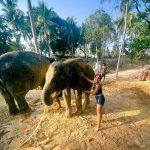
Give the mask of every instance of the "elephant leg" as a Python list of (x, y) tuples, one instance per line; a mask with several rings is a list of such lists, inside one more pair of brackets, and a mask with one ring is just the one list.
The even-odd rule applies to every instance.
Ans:
[(0, 88), (1, 93), (3, 96), (5, 100), (8, 105), (9, 112), (11, 115), (15, 115), (15, 114), (19, 113), (19, 111), (15, 103), (14, 99), (11, 95), (7, 90), (2, 88), (1, 90)]
[(85, 93), (85, 99), (83, 105), (83, 111), (86, 109), (90, 102), (89, 96), (91, 95), (89, 93)]
[(77, 91), (76, 104), (77, 109), (75, 113), (77, 115), (81, 115), (82, 113), (82, 101), (81, 103), (82, 99), (82, 92), (81, 91)]
[(25, 94), (19, 94), (21, 95), (16, 95), (14, 96), (17, 103), (19, 107), (20, 111), (20, 113), (25, 113), (30, 111), (31, 110), (28, 104), (25, 99)]
[(67, 118), (72, 117), (72, 113), (71, 100), (71, 90), (69, 89), (67, 89), (63, 91), (63, 95), (66, 105), (66, 116)]

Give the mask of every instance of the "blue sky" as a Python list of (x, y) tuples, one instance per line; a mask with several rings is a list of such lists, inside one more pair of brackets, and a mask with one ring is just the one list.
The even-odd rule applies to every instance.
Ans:
[[(115, 18), (117, 11), (118, 10), (114, 10), (113, 7), (112, 7), (115, 0), (109, 1), (102, 4), (101, 5), (100, 0), (43, 0), (47, 5), (48, 8), (50, 8), (52, 7), (57, 14), (62, 18), (64, 19), (69, 16), (70, 17), (74, 17), (78, 23), (79, 24), (80, 24), (91, 14), (95, 12), (98, 8), (102, 8), (112, 16), (112, 18)], [(18, 0), (18, 5), (19, 9), (23, 10), (25, 13), (27, 10), (27, 0)], [(40, 0), (31, 0), (32, 6), (37, 6), (39, 1)]]
[[(106, 2), (104, 4), (100, 3), (101, 0), (43, 0), (47, 5), (48, 8), (53, 8), (56, 13), (62, 18), (65, 19), (68, 17), (74, 17), (80, 26), (82, 22), (84, 22), (87, 17), (91, 14), (95, 12), (98, 8), (102, 8), (103, 9), (114, 19), (118, 17), (119, 15), (119, 14), (118, 10), (115, 10), (114, 7), (120, 0), (102, 0)], [(19, 9), (23, 10), (25, 13), (27, 10), (27, 0), (18, 0), (18, 5)], [(37, 6), (39, 1), (43, 1), (41, 0), (31, 0), (32, 6)], [(2, 14), (1, 9), (2, 8), (0, 4), (0, 14)]]

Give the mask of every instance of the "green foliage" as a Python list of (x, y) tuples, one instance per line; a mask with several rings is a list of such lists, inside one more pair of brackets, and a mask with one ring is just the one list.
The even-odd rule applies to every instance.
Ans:
[(80, 37), (79, 42), (81, 45), (85, 45), (86, 43), (86, 25), (83, 23), (80, 28)]
[[(128, 41), (129, 42), (125, 41), (125, 47), (129, 47), (128, 48), (130, 54), (129, 55), (130, 59), (138, 59), (142, 60), (145, 58), (146, 54), (146, 53), (150, 47), (150, 31), (149, 20), (150, 8), (149, 10), (150, 5), (148, 5), (147, 1), (143, 0), (141, 1), (135, 0), (121, 0), (119, 5), (119, 9), (122, 13), (122, 14), (115, 22), (115, 23), (117, 26), (118, 31), (122, 34), (123, 32), (124, 24), (125, 10), (125, 6), (127, 2), (128, 1), (128, 10), (127, 27), (126, 34), (128, 34)], [(142, 12), (138, 9), (140, 8), (140, 4), (143, 4), (141, 5), (145, 6), (145, 11)], [(136, 7), (137, 12), (133, 12), (133, 9), (134, 11)], [(113, 54), (111, 55), (114, 55), (114, 51), (112, 51)]]
[(53, 22), (53, 18), (57, 17), (58, 16), (55, 11), (54, 13), (53, 8), (49, 9), (48, 8), (44, 2), (39, 2), (38, 6), (33, 8), (33, 14), (35, 22), (37, 34), (40, 42), (40, 45), (41, 51), (45, 51), (49, 53), (50, 55), (50, 46), (51, 38), (50, 38), (54, 28), (56, 28), (56, 25), (54, 21)]
[[(105, 57), (110, 57), (110, 53), (108, 49), (105, 48), (107, 44), (113, 41), (115, 42), (113, 49), (111, 52), (112, 57), (117, 57), (119, 53), (118, 46), (120, 36), (118, 35), (123, 32), (125, 11), (126, 2), (128, 1), (128, 12), (127, 27), (128, 41), (127, 46), (130, 53), (129, 57), (132, 59), (136, 58), (143, 59), (145, 58), (146, 53), (150, 47), (150, 20), (149, 22), (150, 6), (149, 1), (145, 0), (137, 1), (139, 0), (122, 0), (118, 2), (118, 7), (122, 15), (114, 23), (118, 26), (115, 28), (111, 18), (105, 11), (100, 9), (96, 11), (88, 17), (84, 24), (80, 27), (77, 26), (77, 23), (73, 17), (69, 17), (65, 20), (60, 18), (56, 12), (51, 8), (49, 9), (44, 2), (39, 2), (38, 6), (33, 8), (33, 14), (36, 26), (37, 37), (40, 45), (40, 49), (44, 52), (50, 52), (51, 50), (56, 54), (62, 55), (69, 54), (73, 55), (77, 47), (80, 47), (85, 50), (85, 45), (88, 44), (90, 45), (90, 49), (92, 54), (97, 54), (99, 58), (105, 53)], [(30, 20), (28, 14), (26, 16), (17, 6), (18, 0), (0, 0), (0, 4), (2, 5), (2, 13), (0, 20), (0, 54), (13, 50), (22, 50), (25, 48), (21, 43), (22, 36), (27, 43), (32, 46), (32, 35), (30, 25)], [(140, 3), (146, 9), (141, 12)], [(133, 12), (134, 8), (136, 8), (137, 12)]]
[[(112, 34), (114, 30), (111, 18), (105, 11), (100, 9), (101, 10), (98, 10), (93, 14), (88, 17), (85, 23), (85, 37), (86, 41), (88, 41), (90, 43), (95, 44), (93, 43), (98, 44), (94, 47), (96, 48), (97, 46), (97, 50), (102, 50), (102, 45), (104, 48), (104, 46), (107, 42), (108, 41), (111, 39), (112, 35)], [(93, 47), (93, 45), (91, 45), (91, 51), (94, 52)], [(101, 52), (100, 52), (101, 54), (103, 53)], [(98, 51), (97, 52), (98, 55)]]
[[(150, 28), (150, 16), (149, 18), (150, 14), (150, 1), (148, 0), (140, 0), (142, 1), (137, 0), (133, 0), (133, 1), (135, 4), (136, 9), (139, 16), (142, 20), (146, 22), (149, 28)], [(145, 10), (143, 11), (140, 10), (141, 3), (143, 5)]]
[(150, 46), (150, 29), (147, 22), (142, 20), (140, 16), (138, 14), (134, 16), (134, 22), (131, 22), (133, 23), (129, 26), (130, 28), (130, 33), (129, 31), (130, 36), (128, 44), (130, 54), (129, 55), (130, 59), (134, 59), (136, 58), (140, 60), (144, 60), (146, 56), (147, 53), (145, 53), (149, 50)]
[[(96, 45), (98, 48), (101, 47), (101, 43), (92, 42), (90, 45), (90, 49), (92, 54), (96, 54)], [(100, 58), (102, 52), (101, 49), (98, 49), (98, 58)]]
[(105, 51), (105, 55), (103, 55), (107, 58), (110, 58), (111, 56), (111, 54), (109, 48), (107, 47)]
[(86, 39), (89, 41), (99, 41), (97, 40), (101, 41), (106, 40), (110, 37), (110, 30), (111, 30), (113, 26), (111, 21), (111, 17), (103, 10), (97, 10), (96, 12), (88, 17), (85, 24), (86, 28)]
[(69, 51), (74, 54), (75, 50), (77, 47), (79, 43), (80, 35), (80, 30), (77, 26), (76, 23), (73, 18), (67, 18), (67, 20), (64, 20), (58, 17), (59, 18), (55, 18), (55, 23), (57, 23), (57, 31), (56, 33), (52, 35), (51, 40), (51, 47), (54, 53), (59, 53), (61, 55), (65, 55), (66, 52)]
[(119, 55), (119, 50), (117, 46), (118, 45), (114, 45), (112, 51), (111, 50), (111, 55), (113, 58), (117, 58)]
[(79, 41), (80, 37), (79, 39), (80, 35), (80, 30), (78, 26), (77, 27), (77, 23), (74, 18), (70, 17), (72, 18), (69, 17), (66, 19), (67, 23), (67, 40), (69, 45), (68, 45), (70, 50), (71, 50), (73, 54), (75, 53), (75, 49), (77, 48)]
[(144, 59), (146, 56), (146, 50), (147, 52), (150, 47), (150, 36), (146, 36), (144, 37), (140, 37), (132, 39), (129, 45), (129, 47), (130, 53), (129, 58), (132, 59), (136, 58), (140, 60), (144, 60)]
[(58, 14), (51, 9), (48, 9), (44, 2), (39, 2), (39, 4), (38, 6), (33, 8), (33, 11), (36, 25), (38, 36), (40, 43), (40, 47), (42, 51), (49, 52), (52, 50), (53, 53), (57, 53), (61, 55), (65, 55), (65, 52), (68, 51), (68, 50), (73, 52), (74, 53), (78, 45), (80, 35), (80, 31), (76, 24), (75, 20), (72, 18), (68, 18), (65, 20), (62, 19), (57, 15)]
[(8, 25), (4, 25), (4, 21), (1, 17), (0, 19), (0, 55), (9, 51), (16, 50), (16, 44), (15, 43), (11, 41), (12, 36), (11, 32), (7, 26)]
[(17, 7), (17, 2), (19, 1), (15, 0), (0, 0), (0, 4), (2, 5), (2, 12), (3, 12), (2, 16), (5, 21), (9, 27), (9, 28), (14, 40), (15, 40), (16, 45), (18, 50), (22, 50), (23, 48), (21, 44), (21, 37), (24, 37), (25, 41), (28, 38), (30, 38), (30, 32), (29, 27), (27, 23), (27, 18), (26, 18), (24, 13), (20, 10)]

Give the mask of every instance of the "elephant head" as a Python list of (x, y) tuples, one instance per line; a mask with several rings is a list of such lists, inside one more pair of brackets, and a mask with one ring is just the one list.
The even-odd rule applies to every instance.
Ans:
[(54, 92), (62, 90), (66, 88), (67, 88), (67, 82), (64, 81), (67, 81), (70, 73), (69, 66), (67, 65), (65, 65), (59, 62), (54, 62), (56, 63), (52, 63), (49, 68), (46, 74), (46, 80), (42, 93), (42, 99), (46, 105), (51, 105), (53, 102), (52, 96), (51, 96)]
[(69, 59), (63, 62), (55, 62), (51, 64), (47, 72), (46, 77), (46, 82), (43, 89), (42, 94), (42, 99), (46, 105), (51, 105), (53, 102), (52, 94), (55, 92), (63, 90), (73, 88), (71, 89), (79, 90), (79, 89), (83, 91), (85, 90), (89, 90), (91, 86), (92, 85), (85, 80), (85, 79), (80, 76), (81, 72), (85, 73), (86, 75), (92, 79), (94, 78), (94, 72), (92, 68), (86, 63), (84, 62), (80, 59)]

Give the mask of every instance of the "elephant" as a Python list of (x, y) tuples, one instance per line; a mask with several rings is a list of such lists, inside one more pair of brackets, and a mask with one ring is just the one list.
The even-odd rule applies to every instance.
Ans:
[(89, 102), (89, 94), (85, 92), (85, 101), (82, 109), (82, 92), (86, 91), (91, 89), (91, 83), (89, 83), (86, 79), (81, 76), (81, 72), (82, 72), (88, 77), (91, 79), (94, 79), (94, 75), (95, 75), (94, 71), (90, 65), (89, 65), (81, 59), (79, 58), (71, 58), (73, 59), (68, 59), (62, 62), (54, 62), (50, 65), (48, 70), (46, 74), (46, 81), (42, 91), (41, 98), (44, 103), (49, 106), (50, 105), (52, 105), (53, 101), (53, 100), (52, 96), (54, 92), (61, 91), (63, 91), (63, 96), (66, 103), (66, 115), (67, 117), (71, 117), (72, 116), (71, 99), (71, 89), (75, 90), (77, 94), (76, 99), (76, 108), (77, 106), (76, 114), (79, 115), (82, 113), (82, 112), (87, 106)]
[[(54, 58), (50, 58), (43, 56), (40, 55), (33, 52), (27, 51), (13, 51), (4, 54), (0, 56), (0, 92), (4, 98), (8, 106), (9, 112), (12, 116), (18, 113), (24, 113), (29, 111), (30, 109), (25, 99), (25, 96), (28, 91), (33, 89), (39, 86), (44, 86), (45, 80), (45, 76), (50, 64), (55, 60)], [(18, 104), (18, 109), (16, 104), (16, 103)]]

